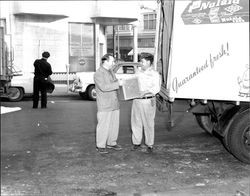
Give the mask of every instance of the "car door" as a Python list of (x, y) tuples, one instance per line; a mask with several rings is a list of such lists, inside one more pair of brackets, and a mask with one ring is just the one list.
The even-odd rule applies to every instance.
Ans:
[(11, 87), (18, 87), (23, 89), (25, 94), (29, 94), (33, 93), (33, 82), (34, 74), (32, 73), (23, 73), (22, 75), (14, 76), (13, 77), (11, 80)]

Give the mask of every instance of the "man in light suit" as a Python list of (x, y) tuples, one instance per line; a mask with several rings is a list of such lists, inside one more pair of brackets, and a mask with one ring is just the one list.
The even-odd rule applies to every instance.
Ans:
[(118, 91), (119, 87), (122, 83), (122, 81), (118, 81), (112, 69), (114, 65), (114, 57), (110, 54), (105, 54), (101, 60), (102, 64), (99, 68), (94, 75), (94, 79), (97, 96), (96, 100), (97, 102), (97, 121), (98, 121), (96, 129), (96, 149), (99, 153), (104, 154), (108, 153), (107, 149), (122, 150), (121, 146), (117, 144), (117, 140), (119, 132), (119, 116), (120, 114), (118, 98)]
[(131, 112), (131, 118), (132, 140), (133, 146), (132, 150), (137, 150), (141, 148), (141, 144), (143, 136), (143, 131), (145, 138), (145, 143), (147, 147), (146, 153), (153, 153), (154, 137), (155, 137), (154, 122), (156, 111), (156, 99), (155, 95), (160, 91), (161, 83), (160, 76), (158, 72), (154, 70), (153, 66), (153, 62), (154, 56), (149, 53), (142, 53), (140, 60), (142, 65), (141, 70), (137, 70), (137, 75), (140, 81), (142, 93), (141, 97), (133, 100)]

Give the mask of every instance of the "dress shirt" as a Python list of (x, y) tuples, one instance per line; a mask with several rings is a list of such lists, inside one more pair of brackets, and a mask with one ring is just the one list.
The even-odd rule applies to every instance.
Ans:
[(153, 95), (157, 94), (160, 90), (161, 84), (160, 76), (158, 72), (156, 71), (151, 67), (148, 68), (148, 69), (144, 71), (140, 70), (138, 71), (137, 76), (138, 76), (140, 85), (141, 91), (147, 91), (153, 94)]

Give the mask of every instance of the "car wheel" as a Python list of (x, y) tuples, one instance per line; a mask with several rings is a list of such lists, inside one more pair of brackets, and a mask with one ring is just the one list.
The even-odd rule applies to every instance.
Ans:
[(96, 92), (95, 87), (96, 86), (93, 85), (89, 86), (87, 90), (88, 98), (93, 101), (97, 100), (96, 99)]
[(8, 89), (9, 93), (8, 95), (9, 101), (14, 102), (21, 101), (23, 99), (24, 95), (24, 90), (22, 88), (16, 87), (11, 87)]

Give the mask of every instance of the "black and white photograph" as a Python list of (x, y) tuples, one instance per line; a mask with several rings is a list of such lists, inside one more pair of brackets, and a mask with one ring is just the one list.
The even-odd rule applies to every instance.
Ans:
[(0, 1), (0, 69), (1, 85), (0, 90), (1, 124), (1, 196), (250, 196), (250, 84), (249, 43), (249, 0), (106, 0), (40, 1)]

